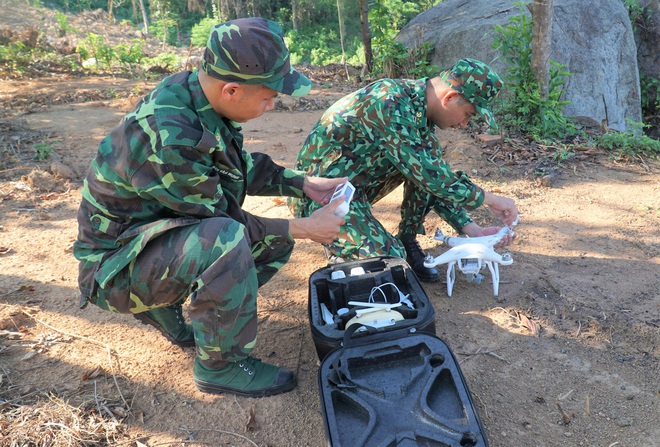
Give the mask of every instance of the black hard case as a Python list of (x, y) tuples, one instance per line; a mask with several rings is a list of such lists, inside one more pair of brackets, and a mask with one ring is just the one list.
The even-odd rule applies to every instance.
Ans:
[(472, 398), (454, 355), (443, 341), (431, 334), (422, 333), (406, 334), (393, 331), (344, 341), (344, 347), (333, 351), (324, 358), (319, 373), (319, 385), (328, 447), (488, 447), (488, 442)]
[[(313, 272), (309, 281), (308, 312), (312, 335), (318, 357), (322, 360), (318, 379), (328, 447), (488, 447), (488, 442), (472, 398), (454, 355), (445, 343), (435, 336), (435, 312), (420, 282), (405, 260), (393, 257), (376, 257), (363, 260), (331, 265)], [(340, 320), (336, 310), (347, 306), (349, 301), (367, 301), (374, 287), (393, 282), (414, 303), (414, 311), (403, 306), (395, 308), (406, 317), (394, 325), (380, 328), (355, 325), (345, 328), (347, 316)], [(399, 296), (394, 287), (381, 287), (384, 296), (377, 293), (378, 301), (399, 302)], [(320, 306), (323, 302), (335, 317), (335, 323), (331, 325), (324, 323)], [(351, 276), (350, 271), (358, 266), (365, 270), (363, 275)], [(346, 278), (332, 279), (332, 272), (342, 271)]]
[[(421, 331), (435, 334), (435, 312), (419, 280), (406, 261), (400, 258), (383, 256), (331, 265), (318, 270), (311, 275), (309, 281), (308, 313), (312, 336), (319, 359), (321, 360), (332, 350), (340, 346), (344, 336), (345, 326), (348, 320), (355, 315), (355, 309), (348, 305), (349, 300), (367, 302), (374, 287), (381, 286), (381, 290), (373, 294), (377, 302), (385, 302), (383, 294), (387, 297), (387, 302), (392, 303), (399, 302), (399, 295), (395, 288), (384, 284), (393, 283), (403, 294), (408, 294), (415, 308), (410, 310), (406, 305), (396, 308), (405, 318), (394, 325), (377, 329), (375, 333), (380, 333), (404, 329), (410, 333)], [(338, 308), (349, 308), (351, 312), (340, 318), (335, 316), (336, 324), (328, 325), (323, 321), (320, 303), (325, 304), (332, 314), (336, 316)], [(351, 270), (359, 266), (366, 272), (362, 275), (351, 277)], [(341, 279), (332, 279), (332, 272), (342, 271), (346, 277)], [(352, 338), (357, 338), (367, 335), (367, 331), (358, 331)]]

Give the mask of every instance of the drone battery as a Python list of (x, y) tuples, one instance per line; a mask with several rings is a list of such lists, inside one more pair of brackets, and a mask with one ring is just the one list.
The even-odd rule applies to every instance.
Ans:
[[(354, 334), (353, 339), (368, 335), (366, 329), (369, 325), (379, 333), (393, 331), (408, 333), (419, 331), (435, 334), (435, 312), (419, 280), (405, 260), (395, 257), (374, 257), (366, 259), (331, 265), (316, 271), (310, 276), (309, 286), (308, 312), (312, 336), (317, 354), (321, 361), (331, 350), (339, 347), (349, 324), (358, 321), (365, 326)], [(385, 311), (360, 316), (360, 311), (368, 308), (371, 303), (381, 306), (390, 304), (394, 305), (389, 313)], [(352, 306), (349, 302), (364, 302), (366, 307)], [(334, 320), (329, 324), (328, 314), (324, 309), (328, 310)], [(360, 275), (354, 274), (359, 270)]]
[(457, 361), (447, 345), (434, 335), (421, 332), (396, 337), (394, 332), (371, 337), (349, 338), (342, 348), (333, 350), (324, 358), (319, 371), (319, 386), (328, 447), (424, 446), (435, 447), (488, 447), (488, 442), (479, 416)]

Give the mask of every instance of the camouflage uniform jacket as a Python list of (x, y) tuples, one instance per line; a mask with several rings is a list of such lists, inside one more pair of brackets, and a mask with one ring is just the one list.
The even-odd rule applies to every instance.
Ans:
[[(305, 143), (294, 168), (305, 170), (308, 175), (335, 177), (347, 176), (357, 189), (370, 201), (377, 197), (380, 186), (391, 182), (397, 176), (407, 179), (420, 189), (442, 200), (445, 204), (442, 216), (458, 230), (471, 221), (464, 209), (471, 210), (482, 205), (484, 198), (483, 190), (471, 182), (468, 176), (460, 171), (453, 172), (443, 160), (441, 146), (435, 134), (436, 126), (427, 117), (426, 78), (417, 80), (381, 79), (341, 99), (328, 109), (316, 124)], [(304, 216), (304, 210), (308, 203), (303, 199), (290, 201), (295, 214)]]
[(170, 229), (195, 223), (204, 218), (229, 217), (244, 225), (250, 241), (256, 242), (281, 237), (290, 238), (288, 220), (255, 216), (241, 209), (246, 195), (302, 196), (304, 174), (275, 164), (268, 155), (257, 153), (249, 154), (243, 148), (243, 138), (238, 124), (216, 114), (201, 89), (196, 72), (182, 72), (165, 79), (102, 141), (83, 186), (81, 203), (78, 214), (79, 234), (74, 246), (74, 255), (80, 261), (79, 284), (83, 297), (93, 296), (97, 286), (106, 287), (115, 275), (138, 255), (149, 240)]

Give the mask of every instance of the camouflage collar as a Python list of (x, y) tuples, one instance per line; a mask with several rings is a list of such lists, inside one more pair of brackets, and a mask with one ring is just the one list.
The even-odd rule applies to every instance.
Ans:
[(213, 108), (204, 94), (199, 82), (198, 71), (196, 70), (189, 75), (188, 81), (194, 107), (202, 125), (210, 131), (217, 134), (219, 128), (229, 127), (232, 133), (240, 132), (242, 129), (239, 123), (226, 119), (218, 115)]

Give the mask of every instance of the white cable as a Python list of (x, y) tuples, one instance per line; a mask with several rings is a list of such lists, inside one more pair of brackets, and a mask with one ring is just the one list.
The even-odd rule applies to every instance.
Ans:
[(372, 288), (370, 295), (368, 299), (368, 302), (374, 302), (373, 299), (374, 301), (373, 295), (376, 290), (380, 291), (383, 296), (386, 303), (388, 302), (386, 294), (383, 292), (382, 287), (389, 285), (395, 288), (397, 292), (398, 292), (401, 297), (402, 293), (398, 287), (394, 283), (388, 282)]
[(380, 291), (384, 298), (385, 303), (388, 303), (387, 296), (381, 288), (388, 285), (394, 287), (397, 292), (399, 296), (399, 303), (405, 303), (409, 308), (413, 309), (414, 307), (408, 298), (409, 295), (404, 295), (398, 287), (397, 285), (391, 282), (387, 282), (382, 284), (378, 286), (373, 287), (371, 291), (368, 299), (368, 303), (375, 303), (373, 295), (376, 290)]

